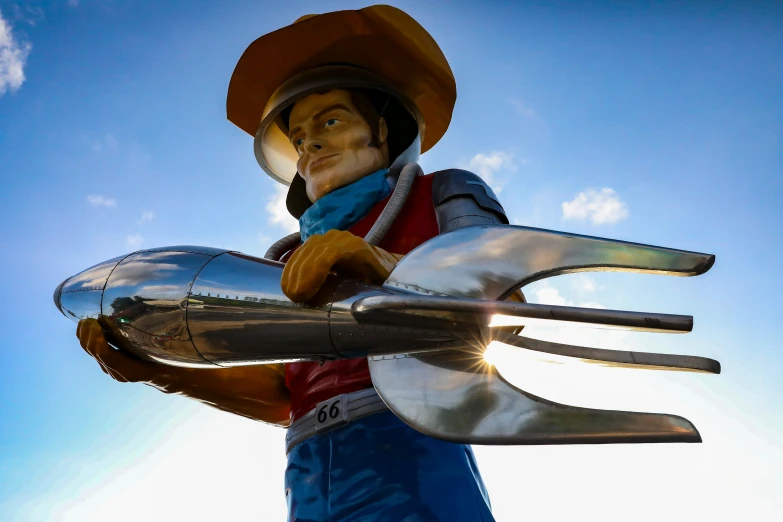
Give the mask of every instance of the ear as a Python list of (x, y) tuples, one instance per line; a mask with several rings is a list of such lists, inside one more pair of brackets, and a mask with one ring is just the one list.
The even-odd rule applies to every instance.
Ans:
[(378, 145), (381, 146), (387, 142), (388, 134), (388, 129), (387, 124), (385, 118), (380, 117), (378, 123)]

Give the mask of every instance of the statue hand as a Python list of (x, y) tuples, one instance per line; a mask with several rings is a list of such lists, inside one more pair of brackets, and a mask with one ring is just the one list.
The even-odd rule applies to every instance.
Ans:
[(387, 279), (391, 271), (402, 256), (395, 255), (369, 244), (361, 238), (346, 231), (331, 230), (322, 235), (312, 235), (291, 257), (284, 268), (281, 285), (283, 291), (293, 302), (303, 302), (312, 298), (320, 289), (330, 272), (334, 270), (341, 274), (378, 285)]
[(121, 350), (116, 350), (109, 345), (98, 321), (94, 319), (86, 319), (78, 322), (77, 335), (83, 348), (98, 362), (103, 371), (119, 382), (142, 382), (165, 393), (188, 397), (213, 407), (249, 418), (282, 426), (288, 426), (290, 407), (289, 395), (285, 382), (285, 371), (282, 364), (275, 364), (218, 368), (190, 368), (178, 367), (142, 360)]
[(97, 361), (103, 371), (119, 382), (150, 382), (161, 370), (161, 365), (145, 361), (123, 351), (117, 350), (109, 345), (99, 323), (96, 319), (83, 319), (78, 323), (76, 335), (85, 351)]

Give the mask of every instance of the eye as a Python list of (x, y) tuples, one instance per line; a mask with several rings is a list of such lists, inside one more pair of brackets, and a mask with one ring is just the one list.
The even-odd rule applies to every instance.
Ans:
[(295, 142), (296, 147), (300, 147), (303, 143), (303, 139), (299, 138), (301, 139), (297, 139)]
[(327, 127), (331, 126), (337, 123), (340, 120), (334, 119), (328, 119), (324, 125), (326, 127)]

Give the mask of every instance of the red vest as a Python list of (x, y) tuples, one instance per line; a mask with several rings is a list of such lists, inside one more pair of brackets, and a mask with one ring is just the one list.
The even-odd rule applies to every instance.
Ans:
[[(320, 402), (339, 394), (354, 392), (373, 387), (366, 358), (356, 358), (326, 362), (322, 364), (317, 362), (300, 362), (287, 364), (285, 374), (287, 386), (290, 392), (291, 404), (291, 421), (295, 420), (314, 408)], [(422, 243), (436, 236), (439, 232), (432, 199), (432, 175), (426, 175), (416, 179), (405, 205), (388, 233), (378, 247), (396, 254), (406, 254)], [(349, 231), (358, 236), (363, 237), (367, 234), (390, 198), (386, 198), (375, 206), (366, 216), (352, 227)]]

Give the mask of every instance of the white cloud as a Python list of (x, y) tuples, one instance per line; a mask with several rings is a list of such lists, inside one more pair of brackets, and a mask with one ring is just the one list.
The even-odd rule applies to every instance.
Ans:
[(88, 195), (87, 199), (90, 204), (94, 206), (112, 207), (116, 206), (116, 200), (113, 198), (108, 198), (101, 195)]
[(134, 248), (139, 248), (143, 244), (144, 240), (142, 236), (138, 234), (133, 234), (135, 235), (130, 235), (126, 237), (126, 242), (129, 247)]
[(599, 190), (588, 189), (576, 195), (572, 201), (562, 203), (563, 219), (584, 220), (588, 219), (595, 225), (617, 223), (628, 216), (627, 205), (622, 201), (614, 190), (610, 188), (603, 188)]
[(68, 0), (67, 3), (68, 6), (72, 7), (76, 7), (79, 5), (80, 1), (81, 0)]
[(542, 304), (558, 306), (573, 306), (573, 302), (568, 300), (560, 294), (559, 290), (553, 287), (546, 286), (535, 290), (534, 294), (538, 303)]
[(505, 180), (503, 174), (509, 172), (513, 172), (517, 170), (517, 166), (513, 161), (513, 155), (509, 153), (498, 151), (494, 151), (487, 154), (481, 153), (477, 154), (461, 167), (478, 175), (497, 193), (501, 193)]
[(25, 80), (24, 69), (31, 47), (29, 43), (17, 41), (13, 34), (9, 23), (5, 20), (0, 11), (0, 95), (3, 95), (7, 90), (14, 91), (18, 90)]
[(155, 216), (154, 212), (150, 211), (143, 211), (140, 218), (141, 222), (145, 222), (153, 220)]
[[(595, 301), (580, 301), (578, 304), (574, 301), (563, 296), (558, 288), (551, 286), (549, 282), (545, 281), (541, 281), (526, 291), (524, 295), (529, 296), (531, 302), (542, 304), (557, 306), (576, 306), (586, 308), (593, 308), (606, 309), (607, 307), (600, 303)], [(594, 291), (597, 287), (596, 282), (587, 276), (579, 277), (580, 288), (577, 289), (581, 293)]]
[(299, 222), (289, 214), (286, 205), (286, 198), (288, 187), (283, 185), (277, 185), (273, 194), (269, 197), (266, 207), (268, 214), (268, 220), (270, 224), (278, 225), (288, 233), (292, 233), (299, 230)]
[(585, 292), (594, 292), (597, 288), (596, 281), (592, 278), (581, 273), (578, 279), (579, 289)]

